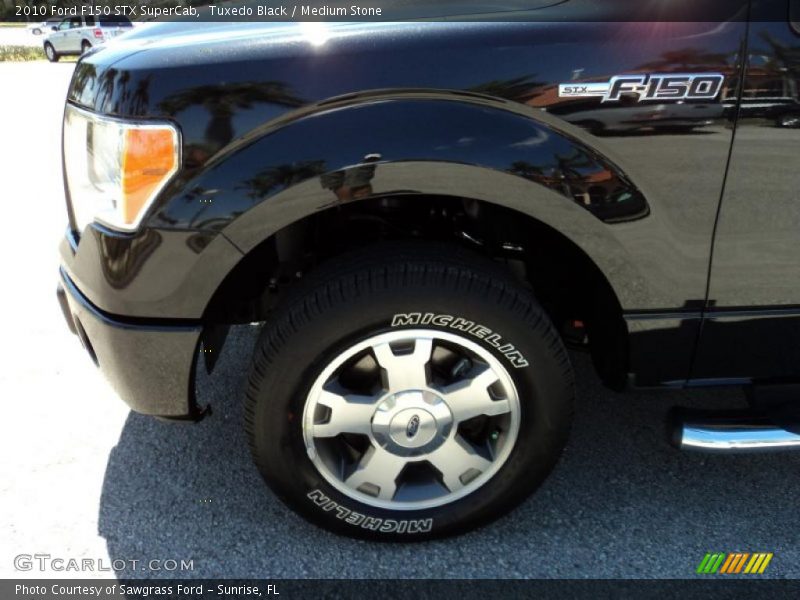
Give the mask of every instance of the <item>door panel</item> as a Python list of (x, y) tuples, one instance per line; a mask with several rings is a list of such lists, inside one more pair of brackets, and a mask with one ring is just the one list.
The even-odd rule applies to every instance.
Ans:
[(786, 23), (757, 22), (752, 25), (748, 65), (738, 127), (717, 232), (709, 299), (718, 307), (791, 305), (800, 304), (800, 99), (797, 94), (800, 83), (800, 37)]
[(76, 53), (80, 51), (81, 40), (81, 36), (83, 29), (83, 23), (81, 17), (71, 19), (71, 28), (66, 32), (65, 39), (65, 52)]
[(736, 377), (762, 379), (800, 376), (800, 202), (800, 36), (789, 21), (789, 3), (785, 0), (754, 2), (753, 20), (749, 31), (747, 67), (737, 127), (715, 239), (707, 315), (693, 378)]
[(64, 52), (66, 48), (65, 41), (65, 37), (69, 30), (69, 20), (65, 20), (58, 24), (58, 30), (52, 34), (49, 40), (57, 52)]

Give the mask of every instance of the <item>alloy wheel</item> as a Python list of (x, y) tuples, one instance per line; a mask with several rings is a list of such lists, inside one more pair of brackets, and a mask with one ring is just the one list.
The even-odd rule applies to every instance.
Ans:
[(463, 336), (434, 330), (400, 330), (373, 336), (352, 346), (334, 358), (317, 377), (306, 399), (303, 418), (303, 434), (307, 453), (320, 474), (341, 493), (372, 506), (396, 510), (424, 509), (444, 505), (470, 494), (489, 482), (507, 460), (517, 440), (521, 408), (514, 382), (505, 368), (490, 352)]

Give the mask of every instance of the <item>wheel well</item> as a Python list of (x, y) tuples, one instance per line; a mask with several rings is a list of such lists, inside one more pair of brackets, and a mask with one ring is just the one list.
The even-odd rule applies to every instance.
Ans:
[(264, 320), (292, 284), (325, 260), (341, 253), (386, 240), (438, 240), (463, 245), (504, 264), (531, 289), (569, 346), (590, 349), (597, 372), (606, 384), (617, 390), (624, 386), (628, 369), (627, 329), (617, 297), (604, 275), (586, 253), (558, 231), (529, 216), (501, 206), (477, 200), (439, 196), (406, 195), (364, 200), (345, 204), (308, 216), (282, 229), (251, 250), (228, 275), (214, 294), (203, 316), (207, 325), (241, 323)]

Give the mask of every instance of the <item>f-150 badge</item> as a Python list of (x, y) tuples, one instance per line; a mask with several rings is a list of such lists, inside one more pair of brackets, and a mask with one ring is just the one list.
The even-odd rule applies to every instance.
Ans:
[(717, 97), (722, 87), (724, 76), (718, 73), (700, 73), (698, 74), (643, 74), (614, 76), (607, 82), (568, 83), (559, 85), (559, 97), (600, 97), (602, 103), (619, 101), (623, 95), (637, 94), (639, 101), (692, 100), (712, 100)]

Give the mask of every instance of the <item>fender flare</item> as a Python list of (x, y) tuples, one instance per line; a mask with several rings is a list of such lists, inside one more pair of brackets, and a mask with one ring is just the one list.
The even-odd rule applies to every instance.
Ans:
[[(504, 101), (463, 94), (440, 95), (420, 92), (397, 97), (379, 93), (366, 98), (332, 101), (279, 118), (227, 146), (190, 179), (170, 187), (147, 220), (150, 227), (218, 232), (245, 254), (286, 226), (321, 211), (352, 201), (338, 193), (331, 182), (361, 176), (368, 168), (369, 198), (393, 195), (447, 196), (479, 200), (516, 210), (559, 231), (591, 257), (612, 286), (622, 306), (647, 305), (645, 280), (632, 257), (613, 231), (617, 225), (651, 216), (649, 205), (630, 177), (597, 149), (580, 140), (573, 127), (530, 107), (513, 108)], [(613, 214), (604, 211), (604, 202), (594, 203), (596, 191), (614, 195)], [(228, 272), (218, 274), (220, 284)]]

